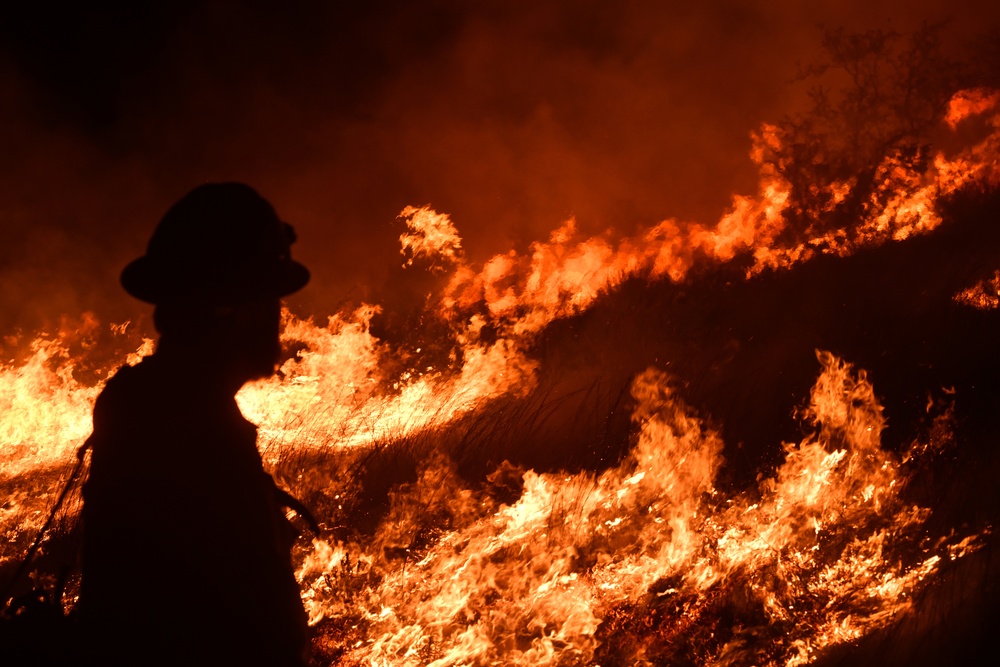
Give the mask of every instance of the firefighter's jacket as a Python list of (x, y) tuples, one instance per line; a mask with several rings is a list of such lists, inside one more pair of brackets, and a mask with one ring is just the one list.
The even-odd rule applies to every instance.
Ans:
[(256, 427), (243, 417), (232, 394), (191, 370), (153, 355), (134, 367), (123, 367), (107, 384), (95, 405), (91, 467), (84, 489), (84, 538), (80, 614), (96, 665), (300, 665), (307, 640), (306, 619), (290, 562), (291, 527), (280, 508), (272, 478), (264, 472), (256, 444)]

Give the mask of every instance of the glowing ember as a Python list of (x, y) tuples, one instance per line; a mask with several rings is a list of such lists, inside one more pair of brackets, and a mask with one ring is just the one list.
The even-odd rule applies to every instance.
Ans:
[(981, 281), (957, 294), (954, 298), (959, 303), (984, 310), (997, 309), (1000, 305), (1000, 269), (990, 279)]

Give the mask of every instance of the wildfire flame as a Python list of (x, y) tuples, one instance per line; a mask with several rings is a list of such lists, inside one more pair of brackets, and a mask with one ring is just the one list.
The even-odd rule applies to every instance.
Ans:
[[(680, 654), (701, 664), (804, 664), (822, 647), (859, 637), (909, 607), (912, 594), (948, 554), (947, 547), (921, 548), (919, 529), (929, 510), (909, 505), (899, 497), (905, 478), (899, 459), (878, 448), (883, 421), (870, 384), (846, 364), (827, 353), (819, 353), (822, 369), (807, 412), (818, 428), (815, 435), (787, 448), (787, 458), (774, 477), (764, 480), (758, 493), (725, 498), (712, 486), (721, 462), (722, 442), (676, 396), (666, 375), (651, 368), (633, 381), (638, 439), (626, 462), (601, 474), (524, 474), (522, 496), (510, 505), (478, 501), (444, 461), (429, 461), (417, 482), (399, 491), (373, 549), (317, 541), (299, 572), (314, 622), (331, 607), (366, 626), (369, 639), (353, 649), (341, 664), (412, 665), (503, 664), (522, 665), (588, 664), (601, 658), (600, 627), (637, 613), (659, 616), (650, 634), (629, 636), (629, 645), (614, 644), (619, 659), (628, 664), (658, 664), (693, 626), (716, 633), (713, 641)], [(384, 558), (388, 545), (412, 546), (425, 521), (444, 512), (454, 526), (408, 558)], [(739, 620), (727, 628), (719, 619), (723, 610)], [(350, 599), (344, 600), (343, 580), (355, 580)], [(349, 553), (364, 554), (352, 564)]]
[[(897, 619), (945, 561), (960, 558), (980, 544), (974, 532), (927, 541), (921, 531), (931, 510), (913, 505), (902, 496), (915, 460), (941, 443), (915, 442), (909, 451), (895, 455), (879, 447), (885, 420), (865, 373), (827, 352), (819, 352), (820, 374), (802, 416), (815, 431), (797, 444), (785, 444), (785, 462), (753, 490), (725, 494), (716, 488), (724, 443), (684, 401), (667, 374), (651, 368), (631, 383), (635, 440), (623, 462), (604, 471), (559, 474), (501, 468), (515, 492), (505, 499), (466, 484), (445, 454), (429, 446), (416, 481), (392, 489), (388, 509), (368, 542), (336, 534), (300, 547), (297, 556), (304, 603), (332, 664), (353, 665), (601, 664), (611, 654), (628, 664), (661, 664), (674, 658), (714, 665), (797, 665), (809, 663), (826, 647), (856, 639)], [(445, 288), (426, 305), (449, 325), (458, 350), (448, 368), (412, 368), (398, 375), (386, 371), (394, 351), (370, 331), (379, 306), (365, 305), (319, 324), (285, 313), (282, 340), (300, 350), (273, 378), (245, 386), (237, 398), (246, 417), (260, 426), (260, 448), (279, 476), (296, 456), (327, 460), (283, 481), (294, 490), (329, 500), (331, 529), (350, 494), (355, 456), (421, 438), (429, 442), (461, 419), (488, 418), (496, 398), (529, 393), (538, 378), (529, 343), (552, 321), (582, 311), (626, 276), (682, 281), (695, 266), (750, 254), (747, 276), (789, 268), (819, 253), (848, 254), (859, 246), (903, 240), (942, 224), (935, 202), (971, 183), (996, 188), (1000, 144), (1000, 92), (962, 91), (953, 98), (944, 122), (953, 129), (972, 114), (987, 118), (989, 135), (954, 155), (936, 154), (922, 173), (890, 154), (876, 170), (886, 196), (866, 203), (851, 229), (827, 229), (792, 245), (782, 241), (791, 187), (764, 158), (784, 141), (779, 128), (765, 125), (755, 136), (751, 157), (762, 169), (756, 195), (734, 197), (730, 208), (714, 226), (666, 220), (629, 238), (605, 234), (583, 239), (570, 219), (522, 255), (511, 250), (476, 266), (464, 257), (458, 231), (448, 216), (425, 206), (400, 212), (408, 231), (399, 237), (406, 266), (424, 262), (446, 277)], [(14, 563), (43, 521), (57, 485), (90, 429), (90, 412), (104, 380), (91, 385), (78, 380), (70, 342), (98, 324), (92, 320), (83, 328), (35, 338), (27, 356), (0, 364), (0, 480), (11, 492), (0, 510), (0, 565)], [(846, 180), (830, 185), (826, 202), (842, 202), (855, 184)], [(146, 340), (126, 358), (129, 364), (152, 352), (152, 341)]]

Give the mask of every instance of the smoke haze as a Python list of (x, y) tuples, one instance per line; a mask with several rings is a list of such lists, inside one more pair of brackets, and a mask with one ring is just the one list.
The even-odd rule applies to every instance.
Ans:
[(295, 255), (312, 269), (314, 281), (291, 301), (299, 312), (330, 313), (345, 302), (375, 297), (399, 264), (400, 209), (425, 203), (451, 215), (473, 260), (529, 244), (574, 215), (585, 234), (612, 228), (623, 234), (665, 218), (710, 221), (726, 209), (731, 194), (754, 189), (749, 134), (761, 121), (777, 119), (803, 103), (802, 87), (790, 84), (800, 65), (818, 56), (821, 26), (909, 31), (928, 21), (950, 20), (949, 33), (958, 48), (997, 23), (1000, 9), (988, 2), (965, 3), (959, 13), (951, 3), (790, 2), (763, 3), (717, 2), (695, 8), (650, 2), (458, 2), (291, 3), (279, 8), (264, 2), (192, 1), (66, 11), (56, 16), (34, 6), (2, 9), (0, 56), (0, 166), (0, 229), (0, 332), (35, 328), (63, 314), (94, 310), (105, 320), (123, 321), (144, 310), (117, 286), (121, 266), (141, 253), (155, 223), (170, 204), (198, 182), (241, 179), (255, 186), (299, 232)]

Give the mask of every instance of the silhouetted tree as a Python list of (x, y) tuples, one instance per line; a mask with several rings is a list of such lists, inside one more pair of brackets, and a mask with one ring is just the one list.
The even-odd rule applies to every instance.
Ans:
[[(823, 32), (823, 57), (800, 70), (799, 81), (810, 83), (808, 109), (787, 117), (776, 126), (778, 142), (771, 145), (763, 160), (792, 185), (792, 195), (788, 211), (790, 242), (796, 242), (827, 230), (862, 219), (866, 211), (879, 207), (896, 187), (893, 178), (906, 173), (921, 173), (926, 169), (930, 144), (929, 135), (941, 120), (950, 97), (973, 80), (968, 67), (948, 57), (942, 45), (944, 25), (926, 25), (908, 37), (884, 29), (852, 34), (841, 27)], [(902, 170), (888, 172), (884, 166), (890, 162)]]

